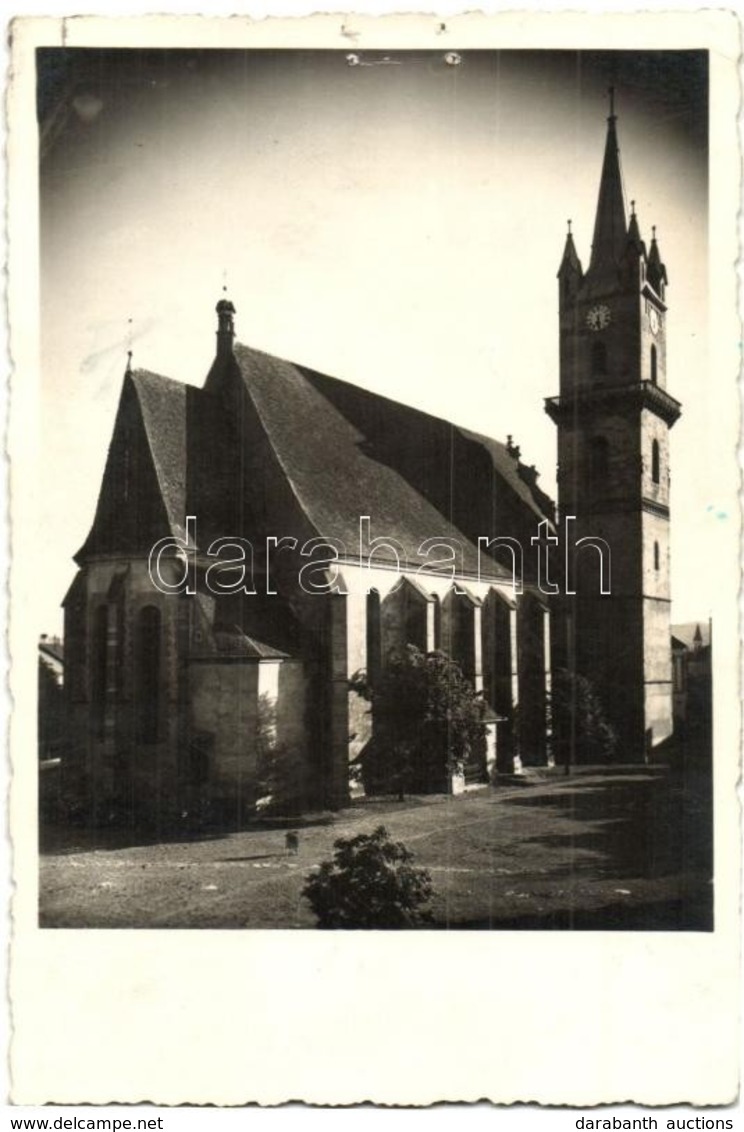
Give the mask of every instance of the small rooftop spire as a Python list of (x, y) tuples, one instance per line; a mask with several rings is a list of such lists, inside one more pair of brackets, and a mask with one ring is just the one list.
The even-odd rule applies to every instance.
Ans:
[(615, 120), (614, 103), (615, 88), (611, 85), (608, 89), (610, 112), (609, 116), (610, 120)]
[(127, 363), (125, 372), (128, 376), (132, 371), (132, 358), (133, 354), (132, 347), (132, 318), (130, 317), (127, 321)]
[[(228, 299), (223, 297), (216, 304), (216, 312), (218, 316), (217, 343), (217, 355), (231, 354), (233, 350), (233, 343), (235, 335), (235, 325), (234, 316), (236, 312), (233, 303)], [(223, 295), (226, 293), (227, 287), (223, 284)]]

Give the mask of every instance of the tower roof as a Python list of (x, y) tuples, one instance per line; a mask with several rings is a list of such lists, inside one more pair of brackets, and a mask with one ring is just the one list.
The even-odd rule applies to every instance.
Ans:
[(631, 214), (628, 229), (627, 239), (629, 244), (634, 247), (639, 256), (646, 257), (646, 249), (645, 244), (641, 237), (637, 216), (635, 210), (635, 201), (631, 201)]
[(611, 103), (611, 113), (608, 119), (608, 130), (598, 200), (591, 257), (588, 273), (595, 274), (609, 268), (615, 268), (620, 262), (625, 251), (628, 232), (625, 218), (626, 214), (615, 117)]
[(652, 231), (653, 233), (648, 255), (647, 268), (647, 277), (650, 284), (659, 295), (663, 297), (663, 289), (664, 285), (668, 285), (668, 279), (665, 265), (662, 261), (656, 237), (656, 228), (654, 227)]
[(575, 273), (581, 276), (582, 272), (582, 267), (575, 246), (572, 234), (570, 228), (570, 221), (563, 255), (558, 274), (560, 277), (570, 272)]

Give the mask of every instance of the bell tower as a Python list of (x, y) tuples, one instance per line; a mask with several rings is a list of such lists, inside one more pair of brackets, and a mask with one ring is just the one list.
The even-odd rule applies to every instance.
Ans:
[(612, 90), (590, 261), (585, 272), (577, 253), (570, 225), (559, 270), (560, 395), (546, 399), (546, 410), (558, 429), (558, 492), (561, 524), (566, 534), (563, 645), (566, 666), (590, 678), (619, 737), (618, 759), (639, 762), (672, 732), (669, 546), (669, 431), (680, 414), (680, 404), (666, 392), (666, 272), (654, 232), (648, 249), (642, 239), (633, 201), (628, 218), (624, 195)]

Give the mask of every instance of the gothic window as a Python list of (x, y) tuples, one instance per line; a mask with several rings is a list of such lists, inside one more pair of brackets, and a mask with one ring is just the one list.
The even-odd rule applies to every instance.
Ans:
[(108, 606), (102, 605), (97, 608), (94, 615), (92, 641), (92, 665), (91, 678), (92, 682), (91, 695), (95, 731), (98, 738), (102, 739), (104, 734), (106, 707), (108, 644)]
[(152, 744), (158, 742), (159, 732), (160, 700), (161, 690), (160, 658), (161, 648), (161, 614), (155, 606), (146, 606), (139, 613), (137, 625), (137, 640), (135, 664), (135, 676), (137, 683), (137, 706), (138, 738), (141, 743)]
[(652, 443), (652, 479), (655, 484), (660, 484), (660, 450), (658, 441), (655, 438)]
[(404, 590), (405, 601), (404, 606), (405, 628), (405, 643), (413, 645), (423, 652), (427, 650), (427, 603), (425, 598), (406, 586)]
[(609, 444), (605, 437), (599, 436), (592, 438), (590, 445), (590, 470), (591, 480), (593, 485), (600, 485), (604, 483), (608, 476), (609, 464)]
[(448, 639), (445, 646), (452, 659), (458, 663), (466, 679), (473, 681), (475, 674), (475, 622), (473, 605), (466, 596), (459, 594), (453, 588), (447, 596), (447, 612), (449, 624)]
[(380, 676), (382, 651), (381, 646), (381, 625), (380, 594), (375, 588), (368, 592), (366, 600), (366, 653), (367, 679), (373, 687)]
[(434, 613), (434, 648), (439, 651), (442, 647), (442, 611), (440, 599), (438, 595), (433, 595)]
[(602, 341), (594, 341), (592, 344), (591, 358), (592, 364), (592, 373), (595, 375), (607, 375), (607, 349), (606, 344)]
[(658, 571), (660, 567), (660, 554), (659, 545), (658, 541), (654, 541), (654, 567), (655, 571)]
[(657, 384), (657, 350), (655, 345), (651, 345), (650, 356), (650, 367), (651, 381), (653, 384)]

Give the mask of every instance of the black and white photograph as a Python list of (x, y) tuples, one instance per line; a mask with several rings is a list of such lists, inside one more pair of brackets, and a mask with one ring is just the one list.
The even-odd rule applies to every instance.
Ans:
[[(706, 361), (707, 63), (706, 52), (439, 52), (50, 50), (39, 51), (43, 442), (51, 505), (65, 535), (54, 539), (62, 617), (40, 640), (40, 922), (48, 927), (712, 929), (711, 672), (714, 626), (688, 547), (727, 516), (718, 513), (691, 455), (709, 442), (700, 376)], [(94, 435), (74, 428), (80, 409), (97, 417)]]
[[(628, 47), (610, 37), (536, 47), (456, 36), (443, 18), (424, 45), (343, 29), (336, 46), (254, 46), (186, 34), (165, 44), (79, 37), (39, 43), (33, 52), (38, 218), (38, 381), (31, 406), (39, 587), (16, 581), (27, 648), (36, 650), (36, 779), (26, 795), (37, 815), (35, 925), (45, 948), (99, 940), (228, 940), (225, 946), (294, 947), (329, 930), (342, 946), (463, 947), (500, 948), (572, 946), (571, 940), (714, 941), (732, 891), (722, 882), (716, 772), (738, 761), (716, 725), (720, 667), (730, 665), (736, 590), (720, 598), (736, 569), (736, 350), (716, 364), (716, 271), (732, 296), (733, 265), (712, 256), (715, 85), (710, 47), (683, 37)], [(730, 414), (720, 414), (719, 381), (729, 390)]]

